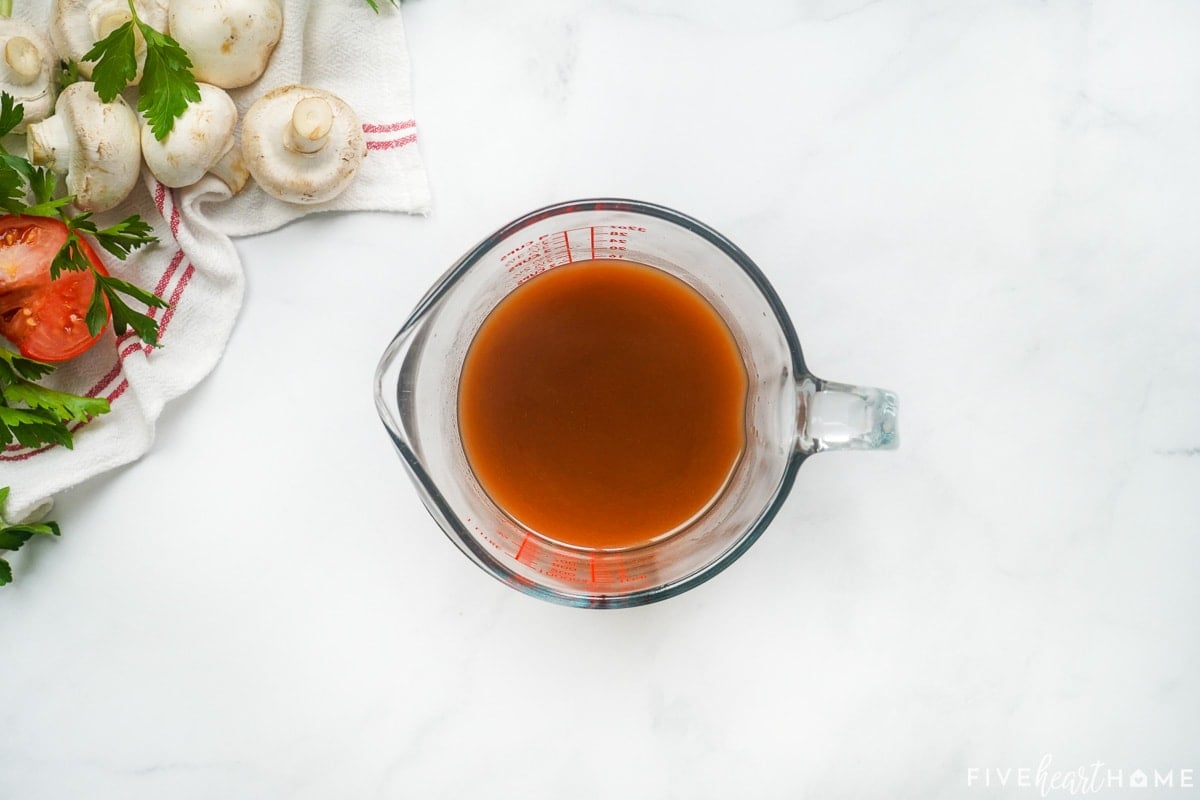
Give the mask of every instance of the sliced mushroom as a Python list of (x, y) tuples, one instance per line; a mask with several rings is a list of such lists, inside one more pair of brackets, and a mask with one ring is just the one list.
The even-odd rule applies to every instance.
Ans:
[(312, 204), (327, 201), (344, 191), (352, 181), (366, 153), (363, 131), (355, 113), (343, 100), (323, 90), (292, 84), (273, 90), (256, 101), (246, 113), (243, 125), (243, 151), (247, 167), (257, 183), (271, 196), (289, 203)]
[[(81, 59), (99, 41), (130, 20), (129, 0), (56, 0), (54, 23), (51, 29), (51, 38), (60, 56), (78, 61), (80, 73), (86, 77), (91, 78), (94, 64)], [(165, 32), (167, 28), (167, 0), (134, 0), (134, 7), (140, 20), (156, 30)], [(134, 83), (140, 82), (145, 59), (145, 43), (140, 31), (135, 30), (136, 51), (138, 68)]]
[(281, 35), (283, 24), (283, 12), (278, 0), (169, 0), (169, 28), (172, 36), (186, 51), (193, 64), (192, 71), (196, 78), (222, 88), (235, 88), (249, 85), (261, 76)]
[(186, 187), (198, 182), (206, 173), (212, 172), (222, 179), (235, 195), (243, 188), (249, 176), (242, 159), (240, 147), (235, 146), (235, 133), (238, 115), (234, 102), (224, 90), (206, 83), (199, 83), (200, 101), (189, 104), (182, 116), (178, 117), (171, 132), (161, 141), (156, 139), (150, 125), (143, 119), (141, 130), (142, 155), (149, 169), (162, 184), (168, 187)]
[(64, 175), (67, 191), (75, 196), (74, 204), (83, 211), (99, 212), (114, 208), (128, 196), (137, 182), (141, 160), (137, 115), (119, 95), (112, 103), (102, 103), (91, 82), (79, 82), (64, 88), (56, 102), (54, 115), (29, 127), (27, 140), (29, 161)]
[(21, 21), (6, 18), (0, 20), (0, 46), (3, 50), (3, 58), (0, 62), (0, 91), (6, 92), (25, 108), (22, 122), (13, 130), (18, 133), (24, 132), (28, 125), (46, 118), (51, 112), (54, 102), (54, 80), (57, 57), (49, 42), (31, 26)]

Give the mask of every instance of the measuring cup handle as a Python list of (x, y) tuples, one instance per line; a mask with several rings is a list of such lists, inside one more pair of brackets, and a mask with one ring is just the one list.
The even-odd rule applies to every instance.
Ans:
[(810, 376), (798, 385), (798, 434), (796, 446), (801, 453), (811, 454), (828, 450), (849, 449), (869, 450), (880, 449), (896, 449), (899, 445), (897, 422), (897, 398), (895, 394), (885, 390), (824, 381)]

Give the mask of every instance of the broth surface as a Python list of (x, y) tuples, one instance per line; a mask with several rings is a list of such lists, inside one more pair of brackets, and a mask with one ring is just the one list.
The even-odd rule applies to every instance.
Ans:
[(627, 261), (583, 261), (549, 270), (520, 285), (491, 312), (471, 343), (460, 379), (458, 414), (464, 449), (476, 478), (500, 508), (528, 529), (559, 542), (589, 548), (623, 548), (643, 544), (677, 528), (706, 508), (722, 489), (744, 448), (747, 378), (738, 347), (724, 321), (698, 292), (662, 270)]

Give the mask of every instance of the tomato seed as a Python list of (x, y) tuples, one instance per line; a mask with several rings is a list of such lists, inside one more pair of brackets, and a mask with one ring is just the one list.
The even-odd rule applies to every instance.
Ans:
[(0, 238), (0, 245), (7, 246), (12, 246), (18, 243), (25, 244), (35, 244), (39, 237), (39, 229), (35, 226), (27, 226), (22, 228), (15, 227), (7, 229)]

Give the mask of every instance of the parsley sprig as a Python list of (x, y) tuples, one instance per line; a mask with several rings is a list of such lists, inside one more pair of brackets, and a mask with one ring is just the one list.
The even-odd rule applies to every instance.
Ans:
[[(16, 551), (34, 536), (43, 535), (61, 536), (61, 532), (57, 523), (53, 521), (8, 525), (0, 515), (0, 551)], [(11, 566), (8, 561), (0, 556), (0, 586), (10, 583), (13, 576)], [(2, 509), (10, 491), (10, 487), (0, 487), (0, 509)]]
[[(371, 7), (373, 11), (378, 14), (380, 10), (379, 4), (379, 0), (366, 0), (367, 4)], [(393, 7), (399, 7), (399, 0), (389, 0), (389, 1)]]
[(137, 214), (101, 230), (90, 219), (90, 212), (71, 216), (60, 212), (60, 217), (67, 226), (68, 238), (50, 266), (51, 279), (56, 279), (64, 271), (92, 271), (96, 286), (85, 318), (91, 335), (99, 333), (111, 313), (115, 333), (122, 335), (130, 328), (148, 345), (158, 346), (158, 323), (146, 314), (134, 310), (122, 299), (123, 294), (149, 307), (165, 308), (167, 301), (133, 284), (115, 277), (101, 274), (94, 268), (83, 247), (82, 233), (87, 233), (108, 252), (123, 260), (135, 249), (157, 241), (150, 228)]
[[(69, 209), (73, 196), (57, 197), (57, 180), (52, 172), (6, 150), (0, 142), (0, 211), (10, 214), (61, 218), (68, 230), (67, 240), (50, 265), (51, 278), (56, 280), (63, 270), (91, 270), (96, 286), (85, 318), (92, 335), (100, 332), (110, 315), (118, 335), (130, 328), (148, 344), (158, 345), (158, 327), (153, 318), (130, 307), (124, 296), (150, 307), (165, 307), (168, 303), (155, 295), (118, 278), (100, 274), (83, 249), (84, 233), (115, 257), (124, 261), (132, 251), (157, 241), (149, 225), (137, 215), (100, 229), (88, 213), (70, 214)], [(15, 443), (31, 448), (53, 445), (73, 448), (72, 426), (110, 411), (109, 400), (71, 394), (37, 383), (51, 373), (54, 367), (0, 347), (0, 449)], [(60, 535), (59, 526), (53, 521), (8, 525), (0, 514), (0, 551), (16, 550), (37, 535)], [(0, 93), (0, 139), (13, 131), (24, 119), (24, 109), (8, 93)], [(12, 581), (12, 568), (8, 561), (0, 557), (0, 587)], [(10, 487), (0, 487), (0, 512), (8, 496)]]
[(83, 57), (84, 61), (95, 62), (92, 74), (95, 90), (103, 102), (112, 102), (137, 76), (137, 34), (140, 33), (145, 43), (146, 51), (137, 107), (149, 123), (156, 139), (162, 141), (172, 131), (176, 119), (183, 114), (189, 104), (201, 100), (197, 81), (190, 71), (193, 65), (183, 48), (171, 37), (156, 30), (138, 17), (133, 0), (127, 0), (132, 18), (94, 45)]
[(40, 447), (46, 445), (60, 445), (71, 450), (73, 443), (69, 423), (82, 422), (109, 411), (109, 402), (102, 398), (93, 398), (74, 395), (49, 388), (36, 382), (54, 370), (51, 365), (23, 357), (0, 346), (0, 447), (6, 447), (15, 442), (24, 447)]
[[(73, 197), (55, 197), (57, 182), (50, 170), (34, 166), (25, 158), (8, 153), (0, 143), (0, 210), (13, 215), (57, 217), (66, 225), (68, 238), (51, 263), (50, 278), (55, 280), (65, 271), (91, 271), (96, 285), (85, 318), (91, 335), (99, 334), (111, 314), (114, 330), (120, 336), (130, 329), (148, 345), (158, 346), (158, 324), (152, 317), (131, 307), (125, 297), (148, 307), (165, 308), (169, 303), (154, 294), (121, 279), (100, 273), (93, 265), (84, 248), (83, 234), (88, 235), (105, 250), (120, 260), (125, 260), (134, 250), (157, 241), (150, 226), (136, 214), (108, 227), (100, 228), (91, 219), (91, 213), (70, 214), (69, 207)], [(12, 131), (23, 120), (23, 107), (6, 93), (0, 93), (0, 138)]]

